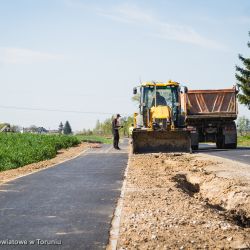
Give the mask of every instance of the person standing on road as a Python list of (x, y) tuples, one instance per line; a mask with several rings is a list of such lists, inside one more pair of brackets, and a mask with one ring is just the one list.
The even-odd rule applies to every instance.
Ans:
[(119, 141), (119, 128), (123, 127), (119, 125), (119, 118), (121, 117), (120, 114), (117, 114), (115, 118), (113, 119), (112, 124), (113, 141), (113, 147), (118, 150), (120, 150), (119, 145), (118, 147)]

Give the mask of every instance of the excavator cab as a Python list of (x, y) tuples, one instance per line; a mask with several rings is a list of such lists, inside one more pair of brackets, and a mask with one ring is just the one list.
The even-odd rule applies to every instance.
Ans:
[(154, 86), (150, 85), (145, 85), (142, 89), (141, 112), (143, 115), (143, 126), (146, 127), (154, 129), (152, 130), (163, 129), (170, 129), (171, 126), (177, 126), (178, 114), (178, 86), (170, 85), (172, 86), (155, 84)]

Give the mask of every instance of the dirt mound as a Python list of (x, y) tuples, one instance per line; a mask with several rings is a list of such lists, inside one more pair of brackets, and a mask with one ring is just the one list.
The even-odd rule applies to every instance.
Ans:
[(216, 176), (215, 172), (207, 170), (210, 166), (225, 167), (222, 162), (215, 160), (210, 160), (197, 155), (183, 154), (146, 154), (144, 155), (132, 155), (130, 159), (120, 229), (120, 237), (118, 243), (118, 249), (230, 249), (246, 249), (250, 248), (250, 239), (249, 216), (250, 210), (248, 202), (250, 192), (248, 191), (249, 184), (247, 181), (230, 179)]
[(192, 196), (200, 191), (200, 187), (197, 183), (193, 184), (187, 181), (186, 175), (182, 174), (178, 174), (173, 177), (172, 176), (172, 180), (176, 182), (177, 183), (176, 187), (179, 188), (180, 188), (185, 192), (191, 196)]

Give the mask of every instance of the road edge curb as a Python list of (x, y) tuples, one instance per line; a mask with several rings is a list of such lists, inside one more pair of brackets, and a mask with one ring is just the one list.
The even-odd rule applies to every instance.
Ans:
[(128, 161), (126, 169), (125, 168), (124, 179), (123, 184), (121, 189), (121, 193), (117, 203), (114, 214), (112, 219), (110, 232), (109, 237), (109, 242), (106, 248), (106, 250), (116, 250), (117, 248), (117, 244), (119, 239), (120, 227), (121, 218), (123, 207), (124, 200), (126, 187), (127, 183), (127, 178), (128, 172), (130, 165), (131, 158), (132, 154), (132, 151), (130, 147), (128, 158)]

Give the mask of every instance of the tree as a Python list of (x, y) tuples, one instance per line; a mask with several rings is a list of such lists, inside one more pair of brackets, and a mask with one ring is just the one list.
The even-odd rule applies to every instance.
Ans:
[(62, 122), (60, 122), (59, 127), (58, 129), (60, 134), (62, 134), (64, 127)]
[(88, 129), (86, 134), (89, 135), (93, 135), (93, 131), (89, 129)]
[(94, 129), (94, 132), (97, 134), (101, 134), (101, 122), (98, 120), (97, 119), (96, 125)]
[(127, 116), (129, 117), (124, 117), (122, 118), (122, 122), (123, 128), (121, 128), (121, 134), (123, 134), (125, 136), (129, 136), (129, 127), (131, 127), (132, 123), (133, 125), (134, 120), (133, 116)]
[[(246, 58), (239, 54), (239, 58), (243, 64), (244, 67), (242, 68), (238, 66), (236, 66), (236, 70), (238, 73), (238, 74), (236, 73), (235, 75), (238, 83), (237, 84), (239, 87), (241, 91), (242, 92), (238, 94), (238, 99), (240, 103), (246, 105), (250, 111), (250, 58)], [(248, 46), (250, 49), (250, 42), (248, 42)], [(250, 37), (250, 33), (249, 31), (249, 35)]]
[(240, 134), (240, 135), (244, 135), (245, 132), (250, 129), (250, 120), (245, 117), (246, 116), (242, 116), (238, 118), (238, 120), (237, 124), (238, 130)]
[(38, 128), (36, 125), (32, 125), (27, 129), (32, 133), (36, 133)]
[(104, 120), (106, 121), (101, 122), (98, 120), (97, 120), (95, 128), (93, 129), (93, 133), (95, 134), (108, 136), (112, 134), (112, 118), (108, 118), (106, 119)]
[(72, 130), (70, 125), (68, 121), (66, 121), (63, 129), (63, 133), (67, 135), (72, 133)]
[(138, 104), (140, 103), (140, 93), (135, 94), (132, 98), (132, 101)]
[(11, 132), (17, 133), (21, 132), (22, 128), (20, 126), (16, 125), (11, 125), (10, 128)]

